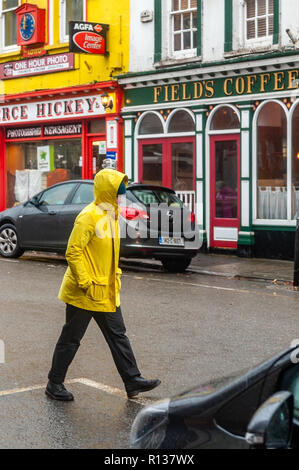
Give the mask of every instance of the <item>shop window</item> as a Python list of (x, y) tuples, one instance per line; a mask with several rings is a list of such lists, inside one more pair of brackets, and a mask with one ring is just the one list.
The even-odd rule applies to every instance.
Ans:
[(20, 143), (7, 143), (6, 150), (7, 184), (7, 207), (24, 202), (42, 190), (59, 182), (76, 179), (81, 179), (82, 159), (81, 143), (79, 139), (66, 140)]
[(141, 135), (160, 134), (164, 132), (162, 123), (158, 116), (152, 113), (149, 113), (143, 118), (140, 126), (139, 133)]
[(185, 111), (182, 110), (177, 112), (171, 117), (171, 119), (169, 127), (169, 132), (172, 133), (190, 132), (194, 132), (195, 129), (194, 122), (190, 114)]
[(61, 14), (60, 17), (61, 24), (60, 25), (60, 38), (61, 42), (67, 42), (69, 37), (69, 21), (83, 21), (85, 16), (84, 9), (85, 11), (85, 0), (61, 0), (60, 3)]
[(186, 51), (196, 49), (197, 45), (197, 0), (172, 0), (172, 4), (170, 17), (171, 23), (172, 49), (174, 53), (182, 51)]
[(105, 119), (100, 119), (102, 120), (95, 120), (90, 122), (88, 132), (94, 134), (102, 134), (106, 132), (106, 123)]
[(143, 176), (142, 181), (146, 184), (153, 184), (162, 185), (162, 144), (158, 144), (152, 143), (154, 144), (142, 145), (143, 152), (142, 157), (142, 167), (143, 165), (142, 172)]
[(262, 38), (266, 38), (273, 35), (273, 21), (274, 15), (273, 0), (246, 0), (246, 40), (256, 40)]
[(221, 130), (238, 129), (240, 128), (240, 124), (238, 116), (236, 112), (232, 108), (227, 106), (223, 106), (218, 109), (215, 113), (212, 120), (211, 126), (211, 130)]
[(176, 191), (191, 191), (194, 189), (193, 186), (193, 143), (189, 142), (177, 142), (171, 144), (172, 171), (172, 188)]
[(298, 133), (299, 125), (299, 107), (298, 104), (293, 114), (292, 127), (292, 217), (294, 218), (297, 212), (299, 216), (299, 131)]
[(0, 49), (4, 49), (15, 48), (17, 44), (17, 33), (16, 16), (15, 11), (19, 4), (19, 0), (0, 0)]
[(257, 213), (258, 219), (275, 219), (282, 220), (287, 219), (287, 121), (285, 113), (282, 107), (278, 103), (270, 102), (263, 106), (258, 116), (257, 127)]

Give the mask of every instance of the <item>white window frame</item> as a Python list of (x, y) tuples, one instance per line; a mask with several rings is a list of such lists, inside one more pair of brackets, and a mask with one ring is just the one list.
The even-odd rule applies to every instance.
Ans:
[(15, 7), (9, 9), (3, 10), (2, 8), (2, 4), (3, 6), (2, 0), (0, 0), (0, 51), (4, 53), (9, 52), (17, 51), (19, 48), (17, 44), (18, 43), (9, 46), (5, 46), (5, 13), (16, 10), (20, 5), (20, 0), (18, 0), (18, 5)]
[[(178, 51), (174, 51), (174, 42), (173, 19), (174, 15), (179, 12), (173, 12), (172, 9), (172, 0), (164, 0), (163, 7), (162, 19), (163, 27), (163, 40), (164, 44), (162, 56), (162, 60), (173, 59), (173, 60), (180, 59), (188, 59), (192, 58), (197, 57), (197, 43), (193, 49), (183, 49)], [(192, 11), (197, 12), (197, 8), (194, 8), (186, 10), (178, 10), (182, 13), (188, 13)], [(191, 33), (195, 29), (191, 27)], [(197, 35), (198, 31), (196, 27)]]
[[(243, 0), (244, 4), (243, 28), (244, 33), (243, 38), (244, 47), (248, 48), (261, 47), (265, 47), (269, 46), (273, 44), (273, 33), (265, 36), (252, 38), (253, 39), (247, 39), (247, 0)], [(274, 22), (274, 12), (270, 14), (268, 10), (269, 8), (269, 0), (266, 0), (267, 11), (266, 15), (258, 16), (257, 4), (258, 0), (255, 0), (256, 4), (256, 16), (251, 19), (255, 19), (256, 26), (257, 28), (257, 19), (265, 17), (266, 18), (267, 30), (269, 29), (269, 17), (272, 16)]]
[[(60, 43), (65, 43), (69, 42), (69, 36), (68, 31), (65, 30), (66, 12), (66, 0), (60, 0), (60, 11), (59, 15), (60, 23)], [(87, 4), (87, 0), (83, 0), (83, 21), (86, 21)]]

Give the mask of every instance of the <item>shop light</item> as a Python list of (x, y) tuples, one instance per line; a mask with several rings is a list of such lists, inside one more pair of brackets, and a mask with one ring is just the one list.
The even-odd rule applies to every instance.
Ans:
[(107, 92), (104, 92), (101, 96), (101, 101), (104, 108), (107, 109), (107, 108), (112, 109), (113, 107), (113, 101), (112, 97), (107, 94)]
[(297, 152), (296, 158), (299, 160), (299, 152)]

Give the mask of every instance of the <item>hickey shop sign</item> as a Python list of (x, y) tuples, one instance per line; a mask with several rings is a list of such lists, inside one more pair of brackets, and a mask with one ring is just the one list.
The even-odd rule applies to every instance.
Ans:
[(0, 124), (5, 125), (9, 125), (21, 123), (23, 124), (40, 121), (47, 120), (67, 119), (85, 117), (93, 117), (105, 114), (105, 109), (102, 104), (100, 95), (94, 95), (85, 97), (65, 99), (54, 100), (38, 102), (33, 102), (24, 104), (2, 105), (0, 107)]
[(185, 101), (225, 97), (240, 96), (273, 92), (294, 90), (299, 88), (299, 69), (292, 69), (292, 70), (272, 72), (268, 72), (231, 77), (210, 79), (163, 85), (159, 85), (154, 87), (145, 87), (126, 90), (126, 106), (132, 106), (150, 104), (158, 104), (169, 103), (179, 101)]

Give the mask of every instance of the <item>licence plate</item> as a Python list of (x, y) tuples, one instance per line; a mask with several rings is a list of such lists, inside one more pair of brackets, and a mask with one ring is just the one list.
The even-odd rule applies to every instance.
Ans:
[(180, 237), (159, 237), (159, 243), (160, 245), (175, 246), (184, 246), (184, 239)]

